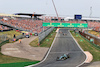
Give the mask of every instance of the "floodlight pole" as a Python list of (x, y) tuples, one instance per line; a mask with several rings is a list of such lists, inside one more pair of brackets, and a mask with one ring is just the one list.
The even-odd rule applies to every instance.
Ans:
[(90, 18), (92, 14), (92, 7), (90, 7)]
[(57, 16), (58, 19), (58, 14), (56, 8), (53, 0), (52, 1), (53, 5)]

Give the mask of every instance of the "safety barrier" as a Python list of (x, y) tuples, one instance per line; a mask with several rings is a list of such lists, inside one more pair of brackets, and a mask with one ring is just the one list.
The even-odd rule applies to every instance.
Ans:
[(51, 32), (52, 32), (54, 28), (50, 28), (42, 32), (38, 35), (39, 39), (39, 43)]
[(4, 35), (0, 35), (0, 43), (8, 39), (7, 35), (5, 33)]
[[(92, 43), (94, 42), (90, 42), (90, 38), (94, 38), (89, 35), (84, 34), (86, 33), (83, 34), (82, 32), (79, 32), (79, 35), (87, 41), (93, 45), (91, 46), (97, 47), (95, 48), (100, 50), (100, 46), (96, 44), (94, 43), (96, 42)], [(88, 39), (88, 37), (89, 37), (89, 38)]]

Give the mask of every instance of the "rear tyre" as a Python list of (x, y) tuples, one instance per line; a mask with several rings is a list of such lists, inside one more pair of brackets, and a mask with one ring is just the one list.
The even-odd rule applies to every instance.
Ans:
[(56, 60), (57, 62), (59, 59), (59, 57), (57, 57)]

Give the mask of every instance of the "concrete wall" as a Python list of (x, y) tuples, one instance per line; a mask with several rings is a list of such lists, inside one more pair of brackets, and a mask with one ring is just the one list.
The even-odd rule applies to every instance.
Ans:
[(54, 28), (50, 28), (48, 29), (45, 31), (44, 31), (38, 35), (39, 39), (39, 43), (51, 32), (52, 32)]

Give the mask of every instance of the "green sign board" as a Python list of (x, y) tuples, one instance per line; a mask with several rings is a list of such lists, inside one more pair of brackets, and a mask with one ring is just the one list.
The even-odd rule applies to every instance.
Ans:
[(45, 27), (88, 27), (88, 24), (86, 23), (53, 23), (43, 22), (42, 26), (43, 25)]
[(80, 42), (83, 42), (83, 40), (80, 40)]
[(78, 37), (78, 35), (75, 36)]
[(90, 41), (91, 42), (93, 42), (95, 40), (91, 38)]
[(46, 39), (46, 41), (49, 41), (49, 39)]

